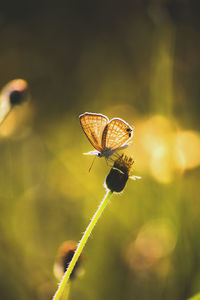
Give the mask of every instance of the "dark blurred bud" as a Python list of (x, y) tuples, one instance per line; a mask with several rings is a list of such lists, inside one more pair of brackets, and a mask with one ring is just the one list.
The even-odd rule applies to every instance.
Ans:
[[(60, 280), (67, 269), (69, 264), (71, 261), (75, 252), (77, 245), (75, 242), (71, 241), (66, 241), (60, 246), (55, 264), (54, 265), (54, 274), (57, 279)], [(83, 260), (82, 255), (81, 255), (78, 260), (71, 274), (70, 279), (74, 279), (78, 274), (80, 270), (80, 266)]]
[(115, 162), (108, 175), (106, 178), (106, 186), (113, 192), (117, 192), (117, 193), (121, 192), (124, 188), (126, 184), (129, 177), (130, 172), (132, 168), (132, 166), (134, 162), (132, 158), (130, 157), (125, 156), (127, 155), (122, 154)]
[(4, 121), (14, 106), (18, 105), (27, 100), (28, 100), (28, 85), (26, 81), (22, 79), (15, 79), (6, 84), (3, 88), (0, 93), (0, 125)]
[(25, 80), (21, 79), (17, 79), (8, 83), (6, 87), (7, 87), (8, 91), (8, 96), (10, 100), (10, 103), (12, 106), (19, 105), (27, 100), (28, 98), (27, 82)]

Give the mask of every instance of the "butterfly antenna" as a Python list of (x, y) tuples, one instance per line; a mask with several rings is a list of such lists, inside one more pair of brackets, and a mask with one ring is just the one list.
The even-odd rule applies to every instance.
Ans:
[(94, 156), (94, 159), (93, 159), (90, 167), (89, 168), (88, 172), (90, 172), (94, 163), (94, 162), (96, 158), (96, 156)]

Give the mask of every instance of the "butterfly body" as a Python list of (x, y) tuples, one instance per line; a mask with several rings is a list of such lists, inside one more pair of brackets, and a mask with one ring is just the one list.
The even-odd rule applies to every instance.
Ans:
[(127, 146), (117, 148), (113, 150), (111, 149), (102, 150), (101, 152), (96, 150), (85, 153), (83, 154), (88, 155), (95, 155), (99, 157), (99, 158), (104, 157), (107, 159), (114, 154), (114, 152), (118, 151), (116, 150), (121, 150), (127, 147), (129, 145), (125, 145)]
[(133, 129), (123, 120), (119, 118), (114, 118), (110, 120), (105, 116), (101, 114), (91, 113), (87, 112), (79, 116), (81, 126), (88, 139), (93, 146), (97, 150), (87, 153), (90, 155), (96, 155), (99, 157), (104, 157), (107, 159), (116, 151), (126, 148), (128, 146), (127, 142), (132, 138), (133, 134)]

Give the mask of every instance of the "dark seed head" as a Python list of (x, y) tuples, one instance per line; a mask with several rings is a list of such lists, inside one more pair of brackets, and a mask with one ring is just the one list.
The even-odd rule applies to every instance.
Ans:
[(109, 189), (113, 192), (121, 192), (124, 188), (129, 177), (130, 172), (133, 164), (134, 162), (132, 158), (128, 158), (126, 155), (122, 154), (114, 163), (114, 164), (106, 178), (106, 184), (108, 188)]
[(26, 81), (22, 79), (16, 79), (11, 81), (5, 86), (4, 91), (9, 99), (11, 106), (15, 106), (20, 104), (28, 99), (28, 85)]
[(26, 91), (21, 91), (15, 90), (11, 92), (10, 95), (10, 102), (12, 106), (19, 105), (23, 102), (26, 101), (26, 97), (27, 93)]
[(117, 169), (113, 168), (112, 167), (109, 173), (106, 178), (106, 184), (109, 189), (113, 192), (117, 192), (117, 193), (121, 192), (124, 188), (128, 179), (128, 175), (125, 173), (124, 173)]

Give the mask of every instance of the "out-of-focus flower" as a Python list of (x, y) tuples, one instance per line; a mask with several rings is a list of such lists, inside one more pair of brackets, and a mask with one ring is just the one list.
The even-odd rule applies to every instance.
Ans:
[(5, 119), (14, 106), (20, 105), (22, 103), (28, 100), (28, 85), (26, 81), (22, 79), (15, 79), (6, 84), (1, 91), (0, 96), (0, 123), (2, 123)]
[(7, 92), (7, 95), (10, 101), (10, 104), (13, 106), (19, 105), (24, 102), (27, 101), (28, 97), (27, 98), (28, 89), (28, 85), (26, 81), (22, 79), (17, 79), (10, 82), (5, 86), (4, 91), (5, 95)]
[[(0, 137), (16, 136), (17, 138), (26, 136), (30, 132), (30, 128), (31, 127), (27, 126), (32, 119), (33, 112), (33, 108), (28, 102), (30, 95), (28, 85), (26, 81), (22, 79), (15, 79), (6, 84), (2, 89), (0, 93)], [(19, 105), (24, 104), (21, 106)]]
[(28, 85), (26, 81), (22, 79), (14, 79), (5, 85), (1, 91), (0, 96), (0, 124), (4, 120), (13, 107), (22, 103), (23, 102), (25, 102), (28, 98), (27, 93), (28, 95)]
[[(60, 281), (61, 280), (63, 275), (72, 259), (77, 247), (77, 245), (75, 242), (71, 241), (65, 241), (60, 247), (58, 251), (58, 253), (53, 269), (55, 277)], [(75, 278), (78, 273), (80, 274), (81, 273), (80, 266), (83, 260), (83, 256), (81, 255), (78, 260), (71, 274), (70, 279), (71, 279)]]
[(134, 161), (131, 157), (127, 157), (127, 156), (123, 154), (119, 156), (120, 157), (116, 160), (115, 160), (114, 164), (106, 178), (106, 184), (107, 188), (111, 190), (113, 192), (117, 192), (117, 193), (121, 192), (124, 188), (126, 184), (133, 165)]

